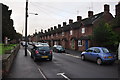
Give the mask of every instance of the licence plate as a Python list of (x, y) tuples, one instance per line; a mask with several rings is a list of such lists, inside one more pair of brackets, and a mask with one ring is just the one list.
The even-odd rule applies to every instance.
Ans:
[(112, 56), (107, 57), (110, 58), (112, 58)]
[(41, 56), (41, 58), (48, 58), (48, 56)]

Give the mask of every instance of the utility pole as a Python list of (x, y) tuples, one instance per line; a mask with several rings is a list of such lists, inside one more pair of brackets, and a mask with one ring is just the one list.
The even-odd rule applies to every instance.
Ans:
[(26, 11), (25, 15), (26, 13), (25, 18), (25, 56), (27, 56), (27, 24), (28, 12), (28, 0), (26, 0)]

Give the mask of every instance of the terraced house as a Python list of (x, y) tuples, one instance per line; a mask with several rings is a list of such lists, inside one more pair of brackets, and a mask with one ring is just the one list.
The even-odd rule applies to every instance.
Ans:
[[(50, 46), (53, 46), (55, 44), (59, 44), (66, 48), (67, 49), (71, 49), (81, 51), (85, 50), (89, 47), (93, 46), (94, 45), (91, 41), (90, 37), (93, 33), (94, 28), (97, 27), (98, 24), (102, 21), (107, 22), (105, 23), (109, 23), (113, 18), (114, 20), (114, 18), (110, 12), (109, 11), (109, 7), (110, 9), (109, 5), (105, 4), (104, 7), (104, 11), (100, 13), (94, 15), (94, 12), (92, 11), (88, 11), (88, 17), (84, 19), (83, 20), (81, 16), (77, 16), (77, 21), (75, 22), (74, 23), (72, 19), (69, 19), (69, 23), (63, 22), (63, 26), (62, 27), (59, 23), (57, 28), (57, 26), (55, 26), (50, 28), (50, 29), (44, 31), (44, 33), (42, 29), (37, 36), (38, 40), (38, 41), (47, 42), (48, 42)], [(35, 36), (34, 35), (33, 40), (35, 40)]]

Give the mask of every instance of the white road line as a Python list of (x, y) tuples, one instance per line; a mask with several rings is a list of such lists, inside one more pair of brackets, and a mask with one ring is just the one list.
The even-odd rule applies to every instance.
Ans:
[[(41, 75), (42, 73), (43, 78), (46, 80), (47, 80), (47, 78), (43, 73), (41, 69), (39, 68), (40, 66), (39, 67), (34, 63), (35, 64), (37, 68), (40, 73)], [(29, 54), (30, 56), (31, 54), (31, 53), (27, 48), (27, 50)]]
[(79, 56), (77, 56), (69, 54), (64, 54), (70, 56), (77, 58), (82, 58)]
[(31, 52), (27, 49), (28, 52), (31, 57)]
[(38, 68), (39, 71), (42, 75), (45, 80), (47, 80), (46, 76), (44, 75), (40, 68)]
[(71, 80), (64, 74), (66, 73), (57, 73), (57, 75), (61, 75), (63, 77), (68, 80)]

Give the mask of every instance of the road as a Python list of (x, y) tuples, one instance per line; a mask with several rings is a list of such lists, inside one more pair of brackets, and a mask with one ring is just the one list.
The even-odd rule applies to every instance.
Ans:
[[(75, 78), (118, 78), (118, 68), (117, 64), (109, 65), (101, 65), (101, 66), (96, 64), (95, 62), (87, 61), (82, 61), (79, 56), (76, 56), (64, 53), (57, 53), (53, 52), (53, 60), (51, 61), (39, 61), (35, 62), (41, 71), (45, 78), (66, 78), (68, 80)], [(29, 49), (29, 55), (30, 53), (30, 49), (33, 47), (29, 46), (28, 51)]]

